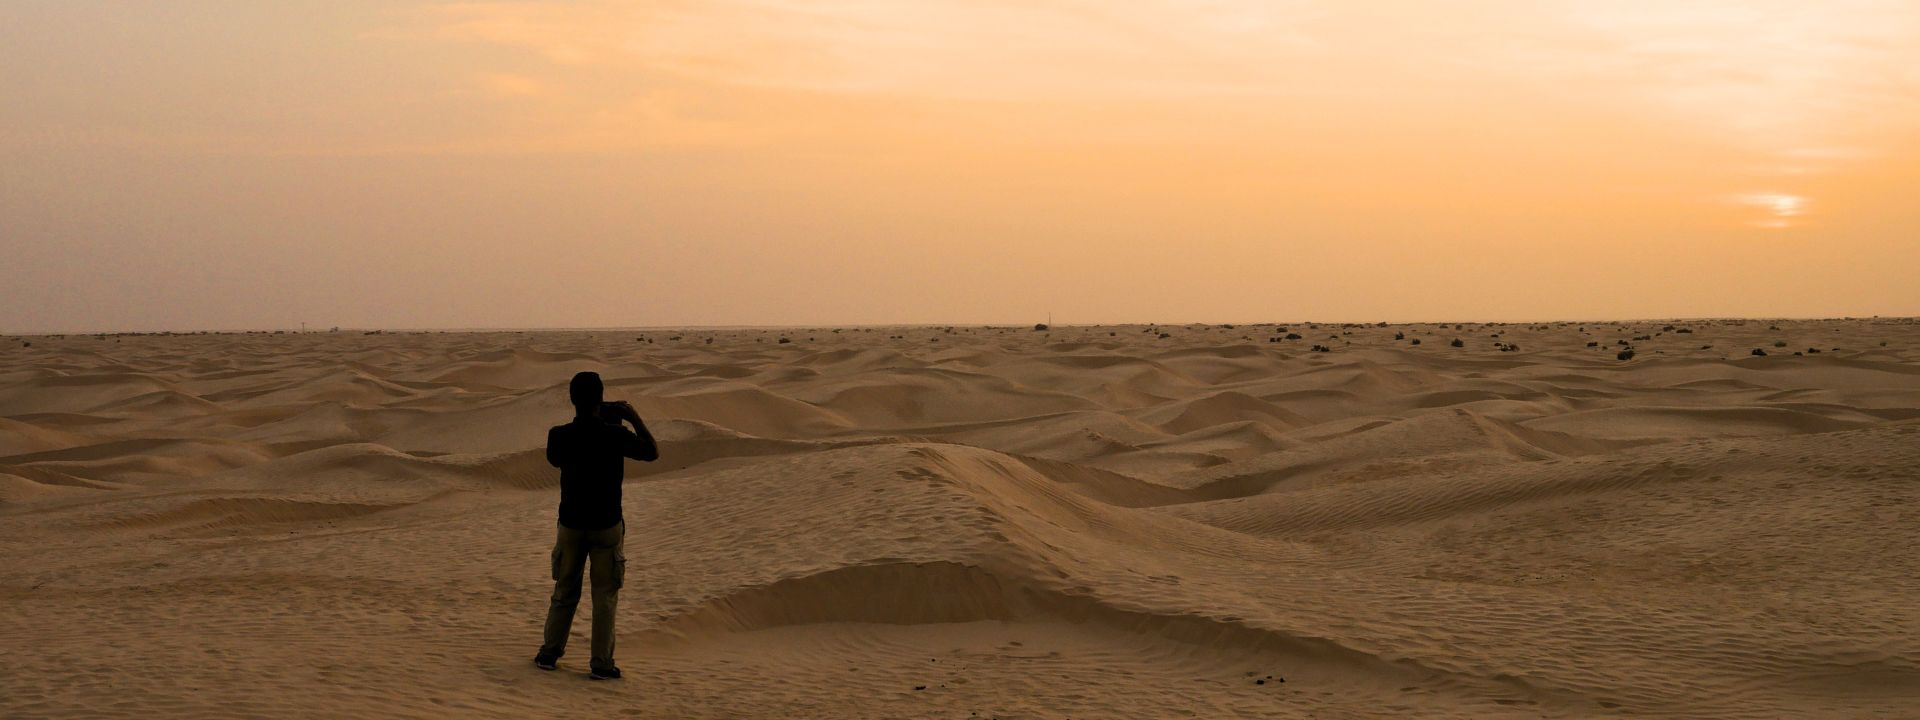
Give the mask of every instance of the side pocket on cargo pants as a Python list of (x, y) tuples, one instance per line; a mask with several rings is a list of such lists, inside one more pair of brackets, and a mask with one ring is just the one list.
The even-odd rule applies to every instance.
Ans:
[(563, 574), (562, 559), (563, 554), (561, 548), (556, 544), (551, 553), (551, 575), (553, 580), (557, 582), (562, 579)]
[(612, 580), (611, 587), (616, 590), (624, 587), (624, 577), (627, 563), (624, 553), (623, 548), (615, 548), (613, 555)]

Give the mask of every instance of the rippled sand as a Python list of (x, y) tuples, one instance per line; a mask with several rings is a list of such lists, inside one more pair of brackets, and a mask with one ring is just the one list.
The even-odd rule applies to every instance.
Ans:
[[(671, 718), (1577, 717), (1636, 714), (1688, 717), (1913, 716), (1920, 696), (1920, 328), (1911, 320), (1355, 325), (622, 331), (5, 338), (0, 350), (0, 716), (35, 717), (609, 716)], [(539, 454), (547, 427), (567, 420), (567, 377), (591, 368), (639, 408), (663, 443), (660, 463), (628, 465), (629, 581), (622, 597), (619, 683), (585, 680), (586, 603), (560, 674), (531, 667), (546, 602), (557, 476)]]

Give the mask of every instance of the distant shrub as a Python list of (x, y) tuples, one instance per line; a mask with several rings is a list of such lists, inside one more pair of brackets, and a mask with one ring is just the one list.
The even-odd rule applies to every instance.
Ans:
[(1806, 352), (1808, 354), (1817, 354), (1822, 351), (1817, 348), (1809, 348)]
[(1786, 343), (1783, 341), (1776, 341), (1773, 345), (1774, 347), (1779, 348), (1786, 347)]
[(1397, 340), (1401, 340), (1405, 339), (1404, 332), (1396, 332), (1394, 339)]
[(1415, 346), (1420, 345), (1422, 341), (1417, 338), (1410, 340), (1410, 344)]
[(1751, 355), (1756, 356), (1765, 356), (1769, 354), (1763, 349), (1756, 348), (1751, 351)]
[(1326, 346), (1316, 344), (1316, 345), (1311, 346), (1310, 351), (1315, 352), (1330, 352), (1330, 348)]
[(778, 344), (786, 344), (791, 343), (790, 338), (782, 337), (778, 339)]
[(1161, 339), (1166, 339), (1171, 337), (1170, 333), (1160, 332), (1157, 337)]
[(1297, 340), (1302, 339), (1302, 336), (1297, 333), (1289, 333), (1283, 337), (1287, 340)]
[(1036, 323), (1033, 327), (1033, 331), (1045, 331), (1049, 330), (1049, 326), (1044, 323)]
[(1586, 347), (1598, 347), (1600, 344), (1596, 341), (1590, 341), (1586, 343)]
[(1457, 339), (1452, 340), (1450, 344), (1453, 347), (1457, 348), (1464, 347), (1464, 343), (1461, 339), (1455, 338)]
[(1689, 328), (1680, 328), (1673, 331), (1677, 334), (1690, 334), (1694, 332)]
[(1616, 357), (1619, 360), (1624, 361), (1632, 359), (1635, 355), (1635, 351), (1631, 349), (1626, 349), (1617, 353)]

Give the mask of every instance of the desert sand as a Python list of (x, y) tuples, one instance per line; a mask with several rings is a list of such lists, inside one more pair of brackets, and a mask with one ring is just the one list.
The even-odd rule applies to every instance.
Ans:
[[(0, 716), (41, 717), (1231, 718), (1236, 717), (1920, 717), (1920, 323), (1899, 319), (1506, 324), (962, 327), (10, 337), (0, 349)], [(590, 368), (637, 406), (663, 444), (659, 463), (629, 463), (625, 507), (630, 567), (620, 615), (621, 682), (586, 679), (586, 602), (560, 673), (531, 666), (546, 605), (558, 475), (540, 455), (547, 427), (568, 420), (567, 378)]]

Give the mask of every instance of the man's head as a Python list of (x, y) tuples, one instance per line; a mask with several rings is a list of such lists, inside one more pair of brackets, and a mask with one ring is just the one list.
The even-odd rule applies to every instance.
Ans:
[(596, 372), (584, 371), (575, 374), (569, 384), (570, 399), (575, 408), (578, 416), (593, 417), (597, 415), (604, 396), (604, 386), (601, 378)]

